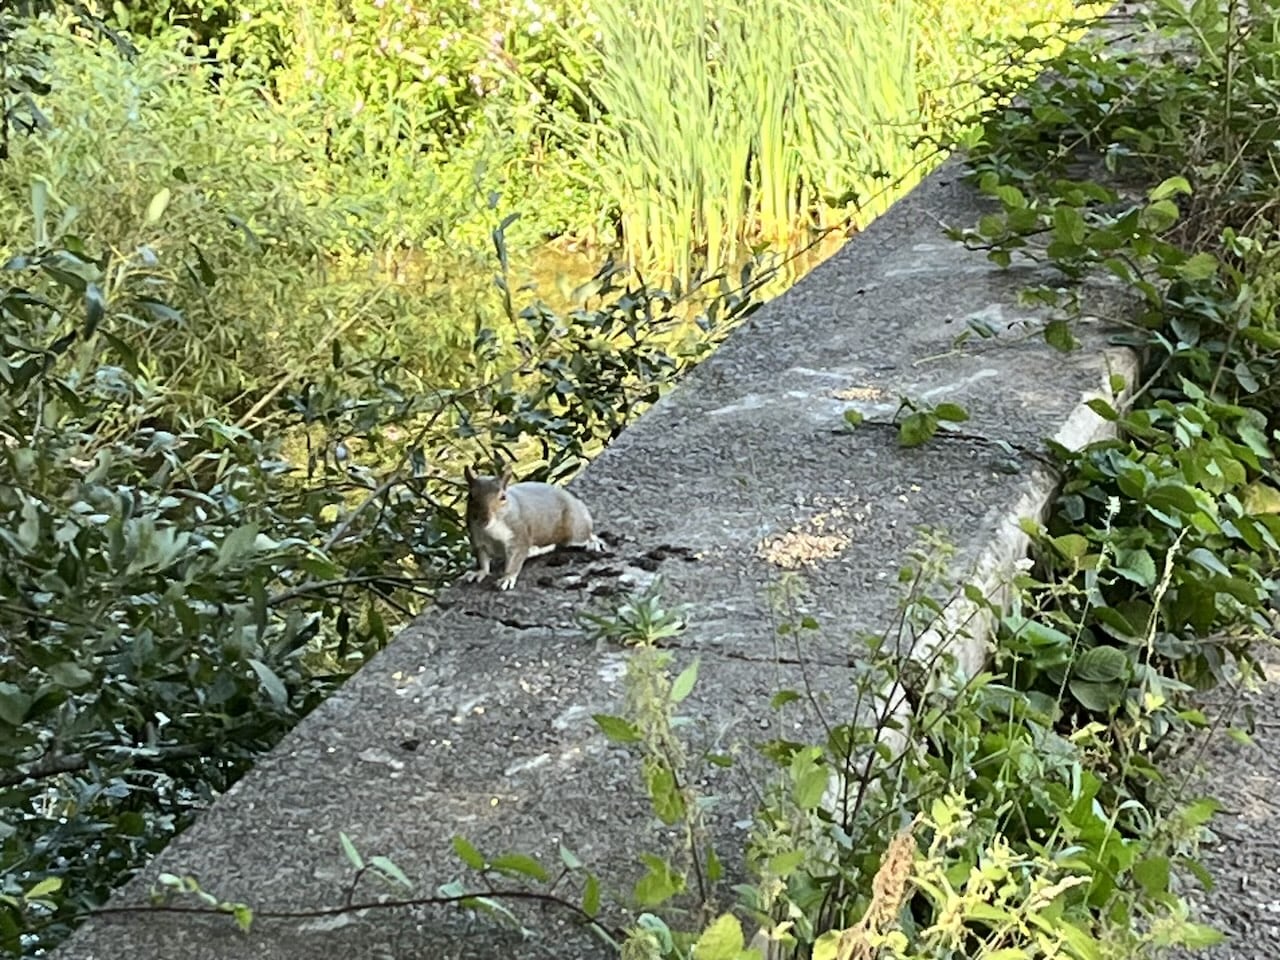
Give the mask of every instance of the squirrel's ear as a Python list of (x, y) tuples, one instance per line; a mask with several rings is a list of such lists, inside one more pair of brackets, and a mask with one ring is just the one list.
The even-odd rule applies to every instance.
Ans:
[(476, 479), (476, 475), (469, 464), (464, 467), (464, 478), (469, 484), (474, 482)]
[(501, 473), (500, 480), (501, 486), (504, 488), (510, 485), (514, 475), (514, 471), (512, 465), (508, 464), (503, 469)]

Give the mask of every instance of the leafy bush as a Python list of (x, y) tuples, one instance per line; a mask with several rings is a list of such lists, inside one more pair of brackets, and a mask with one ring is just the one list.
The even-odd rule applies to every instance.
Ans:
[[(661, 292), (619, 287), (607, 269), (593, 283), (594, 301), (562, 317), (512, 291), (502, 222), (493, 231), (501, 283), (470, 301), (469, 323), (460, 323), (459, 294), (365, 280), (342, 259), (350, 228), (333, 205), (310, 204), (295, 177), (307, 172), (287, 127), (236, 74), (223, 74), (217, 96), (199, 57), (143, 41), (133, 63), (78, 30), (46, 20), (19, 28), (5, 13), (0, 19), (23, 108), (5, 117), (41, 118), (35, 129), (8, 126), (10, 159), (0, 166), (0, 209), (11, 224), (0, 269), (0, 770), (0, 946), (14, 955), (44, 951), (183, 826), (404, 622), (455, 568), (463, 550), (456, 475), (462, 463), (501, 456), (540, 477), (567, 476), (677, 377), (723, 323), (752, 308), (751, 292), (725, 293), (692, 341), (685, 308)], [(105, 142), (99, 123), (128, 134)]]
[[(1096, 400), (1093, 409), (1117, 424), (1121, 437), (1076, 454), (1058, 450), (1070, 474), (1043, 541), (1044, 578), (1031, 589), (1053, 596), (1052, 611), (1040, 622), (1014, 617), (1004, 647), (1023, 684), (1046, 693), (1069, 692), (1082, 712), (1136, 722), (1150, 702), (1176, 704), (1180, 692), (1221, 681), (1233, 667), (1250, 665), (1249, 647), (1257, 631), (1268, 631), (1280, 545), (1274, 376), (1280, 357), (1275, 266), (1278, 258), (1270, 134), (1277, 106), (1276, 19), (1267, 4), (1252, 4), (1236, 13), (1204, 4), (1188, 9), (1166, 4), (1156, 17), (1169, 50), (1156, 63), (1138, 56), (1073, 53), (1054, 64), (1055, 73), (996, 115), (971, 154), (978, 183), (1000, 206), (964, 236), (1002, 264), (1017, 256), (1042, 260), (1060, 269), (1064, 283), (1030, 292), (1061, 312), (1045, 331), (1050, 344), (1069, 351), (1083, 308), (1075, 283), (1092, 273), (1109, 273), (1133, 292), (1137, 317), (1131, 341), (1149, 357), (1131, 409), (1123, 414)], [(1160, 182), (1140, 198), (1089, 175), (1105, 167), (1123, 182)], [(1153, 719), (1152, 734), (1168, 733), (1172, 709)]]

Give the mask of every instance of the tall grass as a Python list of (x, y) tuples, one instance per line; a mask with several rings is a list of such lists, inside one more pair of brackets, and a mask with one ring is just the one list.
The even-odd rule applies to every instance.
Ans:
[(977, 70), (979, 57), (972, 40), (946, 28), (962, 23), (979, 37), (988, 22), (1002, 35), (1019, 31), (1035, 16), (1069, 16), (1072, 0), (1039, 0), (1018, 17), (983, 0), (745, 0), (637, 0), (628, 4), (592, 3), (598, 23), (595, 37), (565, 32), (563, 39), (588, 66), (580, 96), (592, 109), (586, 117), (565, 112), (556, 117), (558, 138), (577, 142), (600, 193), (616, 201), (624, 254), (638, 269), (688, 280), (698, 264), (713, 271), (736, 259), (744, 246), (796, 247), (819, 229), (846, 222), (863, 227), (924, 174), (920, 169), (893, 191), (888, 185), (915, 170), (931, 151), (917, 145), (927, 116), (965, 99), (957, 77)]

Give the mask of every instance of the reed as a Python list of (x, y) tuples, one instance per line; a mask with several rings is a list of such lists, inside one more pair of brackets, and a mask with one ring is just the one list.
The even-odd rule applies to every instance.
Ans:
[[(820, 229), (849, 222), (860, 228), (880, 213), (927, 171), (927, 150), (916, 145), (930, 115), (965, 103), (976, 89), (955, 80), (983, 68), (976, 37), (988, 22), (1000, 35), (1015, 33), (1034, 17), (1069, 15), (1071, 0), (1037, 0), (1022, 19), (988, 0), (771, 0), (638, 0), (625, 4), (593, 0), (596, 36), (565, 33), (563, 40), (586, 65), (586, 84), (578, 90), (586, 112), (557, 114), (555, 135), (584, 156), (592, 188), (616, 202), (621, 245), (630, 264), (651, 274), (687, 281), (699, 269), (715, 271), (739, 259), (745, 247), (796, 248)], [(888, 187), (914, 169), (894, 190)]]

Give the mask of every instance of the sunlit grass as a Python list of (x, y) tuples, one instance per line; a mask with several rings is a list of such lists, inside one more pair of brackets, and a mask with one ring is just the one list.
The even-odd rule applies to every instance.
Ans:
[(1017, 59), (1004, 52), (1027, 32), (1057, 31), (1079, 11), (1070, 0), (1046, 0), (1024, 5), (935, 0), (691, 0), (642, 0), (628, 5), (594, 3), (599, 32), (588, 42), (579, 34), (563, 38), (589, 66), (579, 95), (595, 109), (588, 119), (560, 114), (558, 137), (577, 144), (602, 197), (616, 202), (622, 250), (631, 264), (653, 275), (689, 280), (697, 268), (713, 271), (734, 260), (744, 246), (795, 251), (826, 229), (865, 227), (942, 159), (939, 147), (961, 117), (975, 113), (980, 77), (1008, 70)]

